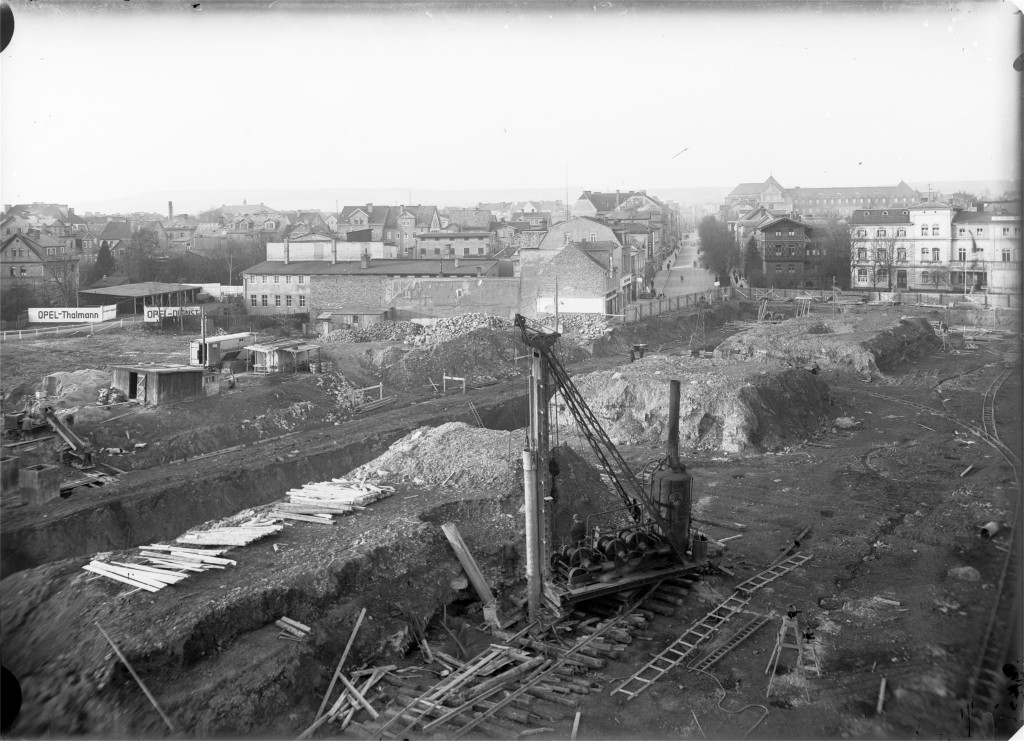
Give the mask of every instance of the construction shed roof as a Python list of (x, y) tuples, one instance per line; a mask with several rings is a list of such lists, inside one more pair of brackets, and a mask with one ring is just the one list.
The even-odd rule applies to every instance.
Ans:
[(202, 337), (196, 337), (191, 341), (211, 343), (214, 342), (238, 339), (248, 337), (253, 337), (256, 335), (252, 332), (240, 332), (240, 333), (217, 335), (209, 335), (204, 338)]
[(198, 287), (189, 285), (154, 282), (143, 282), (103, 288), (87, 289), (79, 291), (79, 293), (107, 296), (130, 297), (136, 298), (173, 293), (199, 291)]
[(179, 373), (183, 372), (192, 373), (204, 373), (203, 368), (179, 364), (159, 363), (151, 364), (134, 364), (112, 365), (111, 368), (118, 369), (149, 373), (164, 374)]
[(280, 351), (295, 353), (302, 352), (314, 349), (319, 349), (321, 345), (292, 340), (279, 340), (245, 346), (244, 349), (267, 353), (267, 352)]

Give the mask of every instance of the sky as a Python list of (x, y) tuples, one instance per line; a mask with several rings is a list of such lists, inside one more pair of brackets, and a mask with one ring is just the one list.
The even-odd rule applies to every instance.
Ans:
[[(77, 204), (82, 211), (104, 200), (174, 190), (245, 189), (256, 200), (261, 189), (356, 188), (474, 189), (556, 187), (568, 181), (594, 190), (680, 188), (764, 180), (771, 173), (787, 187), (878, 185), (924, 181), (1017, 178), (1021, 76), (1012, 66), (1021, 49), (1021, 11), (1011, 2), (744, 4), (725, 9), (693, 3), (565, 5), (392, 4), (383, 12), (274, 0), (262, 4), (205, 0), (197, 11), (187, 2), (14, 0), (15, 35), (0, 59), (0, 190), (4, 204), (37, 201)], [(138, 207), (162, 211), (166, 200)]]

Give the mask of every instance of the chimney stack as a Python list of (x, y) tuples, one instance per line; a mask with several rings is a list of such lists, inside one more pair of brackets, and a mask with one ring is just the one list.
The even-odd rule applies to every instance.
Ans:
[(361, 269), (365, 269), (369, 267), (370, 263), (370, 255), (364, 251), (361, 256)]
[(173, 207), (173, 203), (172, 201), (168, 201), (168, 218), (169, 220), (173, 220), (174, 214)]
[(289, 264), (289, 260), (290, 256), (289, 254), (290, 246), (290, 241), (288, 237), (285, 237), (284, 242), (283, 261), (285, 265)]
[(374, 203), (367, 203), (366, 206), (367, 214), (372, 220), (373, 204)]

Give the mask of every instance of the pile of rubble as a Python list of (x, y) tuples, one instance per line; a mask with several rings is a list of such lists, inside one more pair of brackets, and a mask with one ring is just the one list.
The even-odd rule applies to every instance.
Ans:
[(348, 330), (343, 329), (320, 335), (319, 340), (326, 343), (349, 342), (405, 341), (422, 333), (424, 327), (411, 322), (390, 320), (375, 323), (363, 329)]
[(105, 406), (113, 404), (122, 403), (128, 400), (127, 395), (122, 391), (113, 387), (106, 387), (100, 389), (97, 396), (97, 406)]
[(351, 408), (354, 404), (354, 397), (352, 393), (356, 387), (352, 384), (339, 372), (319, 374), (312, 376), (314, 384), (321, 390), (335, 399), (338, 405), (345, 408)]
[[(440, 388), (442, 384), (442, 375), (465, 378), (470, 385), (481, 382), (484, 377), (491, 379), (502, 379), (528, 371), (529, 364), (522, 362), (517, 366), (514, 360), (517, 354), (516, 336), (511, 329), (500, 331), (484, 328), (479, 328), (446, 340), (413, 348), (413, 350), (386, 358), (389, 362), (381, 365), (380, 377), (387, 388), (420, 388), (434, 386)], [(521, 344), (517, 350), (522, 351)]]
[(461, 336), (479, 329), (504, 330), (512, 330), (513, 324), (509, 320), (480, 313), (471, 313), (463, 315), (442, 318), (419, 334), (411, 339), (411, 344), (418, 346), (441, 343)]
[(563, 333), (589, 341), (603, 336), (610, 331), (604, 316), (596, 314), (561, 314), (558, 319)]
[(347, 474), (349, 479), (383, 478), (392, 483), (406, 483), (414, 486), (437, 487), (441, 486), (477, 490), (487, 489), (501, 494), (521, 489), (522, 474), (521, 459), (521, 446), (522, 434), (473, 427), (459, 421), (435, 427), (421, 427), (397, 441), (381, 456)]

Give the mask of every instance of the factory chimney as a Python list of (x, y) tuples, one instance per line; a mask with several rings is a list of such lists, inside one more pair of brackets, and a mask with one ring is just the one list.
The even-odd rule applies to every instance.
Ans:
[(173, 206), (173, 202), (169, 200), (168, 203), (168, 218), (169, 220), (173, 220), (174, 215)]

